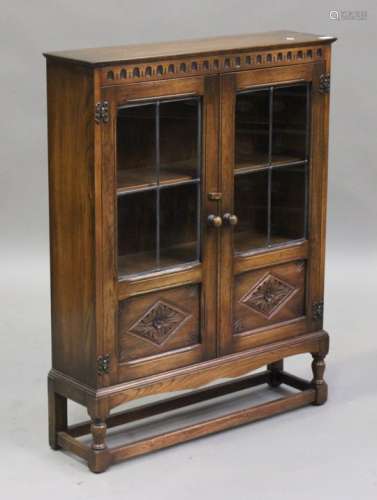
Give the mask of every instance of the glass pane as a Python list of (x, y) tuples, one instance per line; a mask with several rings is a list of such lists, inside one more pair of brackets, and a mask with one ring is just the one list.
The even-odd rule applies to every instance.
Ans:
[(305, 223), (306, 215), (305, 211), (306, 199), (306, 183), (305, 166), (301, 165), (302, 166), (280, 167), (272, 169), (271, 190), (271, 244), (281, 243), (290, 240), (300, 239), (305, 237)]
[(307, 112), (307, 89), (306, 85), (297, 85), (288, 87), (278, 87), (274, 89), (273, 100), (273, 114), (272, 162), (298, 161), (306, 159), (306, 134)]
[(238, 94), (236, 98), (235, 123), (235, 159), (236, 169), (249, 166), (264, 164), (268, 164), (269, 148), (269, 89), (247, 93)]
[(160, 267), (167, 267), (199, 260), (200, 257), (197, 250), (199, 248), (198, 233), (199, 216), (198, 211), (198, 198), (199, 184), (189, 184), (160, 190)]
[(118, 188), (124, 191), (155, 185), (157, 180), (156, 169), (156, 104), (149, 104), (151, 105), (133, 106), (119, 109), (117, 120), (117, 157), (118, 179)]
[(148, 271), (155, 268), (157, 264), (156, 255), (156, 190), (128, 194), (118, 197), (118, 275), (133, 274)]
[(198, 163), (198, 130), (200, 101), (197, 99), (186, 99), (177, 101), (161, 102), (159, 107), (160, 121), (160, 183), (184, 180), (198, 177), (199, 166)]
[(237, 175), (235, 178), (235, 207), (234, 211), (238, 218), (238, 223), (235, 227), (234, 236), (235, 252), (245, 252), (262, 247), (267, 246), (268, 228), (268, 170), (256, 172), (249, 174)]

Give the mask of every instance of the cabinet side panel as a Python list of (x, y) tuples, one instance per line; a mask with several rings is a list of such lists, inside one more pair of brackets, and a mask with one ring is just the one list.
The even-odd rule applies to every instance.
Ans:
[(48, 128), (49, 154), (50, 237), (52, 333), (52, 355), (54, 368), (84, 383), (96, 385), (95, 287), (94, 156), (93, 148), (94, 128), (93, 103), (93, 76), (90, 70), (73, 65), (47, 61)]

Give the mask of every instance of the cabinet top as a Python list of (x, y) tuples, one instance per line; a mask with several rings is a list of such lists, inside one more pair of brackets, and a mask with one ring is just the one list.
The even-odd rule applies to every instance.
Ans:
[(196, 55), (201, 54), (213, 54), (254, 49), (288, 47), (310, 44), (321, 44), (334, 42), (336, 38), (332, 36), (324, 36), (306, 33), (301, 33), (293, 31), (272, 31), (268, 32), (230, 36), (215, 37), (199, 39), (158, 43), (134, 44), (121, 46), (81, 49), (68, 51), (51, 52), (43, 54), (48, 58), (56, 58), (92, 66), (103, 66), (110, 64), (126, 62), (154, 60), (171, 57)]

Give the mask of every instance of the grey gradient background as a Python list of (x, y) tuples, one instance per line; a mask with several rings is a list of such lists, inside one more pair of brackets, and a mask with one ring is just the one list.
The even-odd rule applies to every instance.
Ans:
[[(112, 497), (135, 499), (229, 499), (373, 499), (377, 498), (377, 341), (376, 316), (377, 240), (376, 99), (376, 69), (377, 39), (376, 4), (372, 1), (310, 2), (288, 0), (263, 2), (211, 0), (172, 1), (70, 0), (31, 1), (0, 1), (1, 106), (0, 191), (0, 304), (1, 360), (0, 429), (0, 491), (3, 498), (102, 499)], [(329, 171), (329, 189), (325, 326), (331, 334), (332, 342), (326, 375), (330, 388), (329, 402), (321, 408), (311, 407), (126, 462), (99, 476), (90, 474), (84, 465), (65, 454), (51, 451), (47, 444), (47, 414), (46, 377), (50, 364), (50, 343), (46, 97), (43, 51), (254, 32), (284, 29), (336, 35), (340, 39), (333, 45)], [(368, 21), (330, 21), (328, 14), (331, 9), (368, 10)], [(302, 356), (288, 361), (288, 367), (301, 376), (309, 376), (309, 357)], [(244, 395), (227, 401), (227, 410), (248, 403)], [(188, 415), (187, 422), (217, 409), (210, 406)], [(70, 411), (72, 422), (85, 416), (83, 409), (73, 405)], [(264, 393), (253, 390), (256, 400), (263, 400)], [(129, 436), (138, 436), (142, 431), (135, 427)], [(155, 424), (162, 430), (169, 422), (160, 421)]]

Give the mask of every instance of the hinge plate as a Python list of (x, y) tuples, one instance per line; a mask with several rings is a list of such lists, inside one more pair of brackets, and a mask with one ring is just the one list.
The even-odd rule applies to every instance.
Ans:
[(322, 301), (315, 303), (312, 306), (312, 316), (313, 320), (320, 321), (318, 320), (323, 320), (324, 308), (324, 302)]
[(319, 82), (319, 92), (323, 94), (329, 94), (330, 90), (330, 73), (324, 73), (320, 75)]
[(98, 125), (101, 121), (104, 123), (108, 123), (109, 119), (109, 103), (107, 100), (96, 103), (95, 110), (95, 121)]
[(106, 355), (102, 355), (97, 358), (97, 372), (99, 375), (103, 375), (109, 373), (110, 369), (110, 362), (111, 358), (110, 354), (104, 354)]

